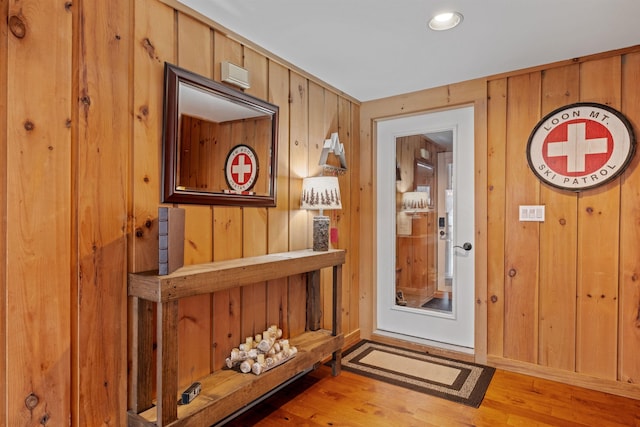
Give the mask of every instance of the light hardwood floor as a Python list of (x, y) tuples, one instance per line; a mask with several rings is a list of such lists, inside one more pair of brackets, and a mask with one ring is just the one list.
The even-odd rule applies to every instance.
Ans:
[(528, 426), (640, 426), (640, 401), (570, 386), (546, 380), (500, 370), (496, 372), (481, 406), (477, 409), (370, 379), (344, 371), (337, 377), (332, 377), (328, 367), (322, 366), (263, 402), (227, 425), (236, 427), (243, 426), (386, 426)]

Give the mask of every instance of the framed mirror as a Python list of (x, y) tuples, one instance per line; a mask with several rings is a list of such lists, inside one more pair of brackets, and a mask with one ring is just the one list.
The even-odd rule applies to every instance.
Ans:
[(163, 134), (162, 203), (187, 203), (213, 205), (267, 207), (276, 206), (276, 185), (278, 110), (277, 106), (220, 83), (165, 62), (165, 81)]

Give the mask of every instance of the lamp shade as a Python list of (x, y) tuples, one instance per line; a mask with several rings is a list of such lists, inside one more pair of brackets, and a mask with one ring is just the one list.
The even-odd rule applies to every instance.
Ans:
[(429, 205), (429, 193), (425, 192), (405, 192), (402, 196), (402, 210), (412, 212), (424, 212), (428, 211)]
[(320, 176), (316, 177), (303, 178), (301, 202), (301, 208), (311, 210), (329, 210), (342, 208), (338, 178), (334, 176)]

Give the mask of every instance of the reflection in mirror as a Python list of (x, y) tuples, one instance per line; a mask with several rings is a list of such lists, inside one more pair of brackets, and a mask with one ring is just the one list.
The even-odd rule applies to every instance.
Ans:
[(452, 274), (448, 267), (451, 230), (446, 226), (452, 223), (446, 197), (451, 187), (451, 152), (451, 144), (441, 138), (433, 138), (429, 135), (415, 135), (396, 138), (396, 193), (397, 197), (396, 210), (396, 301), (397, 305), (443, 312), (452, 312)]
[(165, 109), (163, 143), (164, 166), (163, 171), (163, 202), (245, 206), (275, 206), (276, 194), (275, 187), (278, 107), (219, 83), (169, 64), (165, 64)]

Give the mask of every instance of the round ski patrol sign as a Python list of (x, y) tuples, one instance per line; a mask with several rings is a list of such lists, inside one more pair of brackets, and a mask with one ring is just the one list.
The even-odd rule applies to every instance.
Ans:
[(236, 145), (229, 153), (226, 160), (225, 173), (227, 183), (232, 190), (238, 192), (244, 192), (250, 190), (256, 182), (258, 175), (258, 162), (256, 154), (251, 147), (244, 145)]
[(626, 168), (633, 156), (636, 145), (632, 127), (627, 119), (619, 112), (606, 105), (593, 103), (576, 103), (558, 109), (545, 116), (536, 126), (530, 135), (527, 147), (527, 157), (530, 168), (539, 179), (554, 187), (574, 191), (580, 191), (602, 185), (619, 175)]

